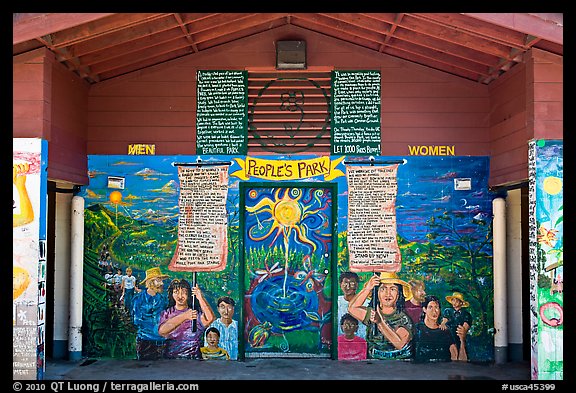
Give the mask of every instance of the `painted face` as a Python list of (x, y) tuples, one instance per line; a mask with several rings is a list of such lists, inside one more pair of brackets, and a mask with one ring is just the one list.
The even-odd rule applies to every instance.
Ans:
[(183, 308), (187, 308), (188, 290), (185, 288), (177, 288), (173, 290), (173, 297), (175, 301), (176, 305), (176, 307), (180, 309)]
[(425, 298), (426, 294), (425, 290), (424, 290), (423, 286), (414, 286), (413, 288), (412, 286), (413, 299), (419, 302), (423, 302)]
[(461, 308), (463, 303), (460, 299), (456, 298), (452, 298), (450, 302), (454, 308), (455, 309), (457, 310)]
[(224, 303), (226, 302), (221, 302), (218, 306), (218, 310), (222, 319), (225, 320), (231, 320), (233, 316), (234, 312), (234, 306), (230, 304)]
[(149, 285), (151, 289), (158, 293), (161, 293), (163, 290), (163, 280), (159, 278), (155, 278), (153, 279), (152, 279)]
[(396, 303), (399, 297), (399, 292), (398, 288), (395, 284), (391, 283), (383, 283), (379, 285), (378, 296), (381, 306), (392, 307), (396, 307)]
[(350, 336), (355, 334), (358, 328), (358, 323), (355, 323), (349, 320), (346, 320), (342, 325), (342, 330), (346, 336)]
[(219, 337), (217, 333), (213, 332), (209, 332), (206, 336), (206, 340), (209, 345), (213, 347), (218, 346), (219, 342)]
[(425, 306), (424, 310), (426, 314), (426, 318), (432, 320), (437, 321), (440, 315), (440, 307), (437, 301), (430, 301), (426, 307)]
[(358, 287), (358, 284), (356, 280), (348, 278), (344, 278), (341, 283), (340, 286), (345, 296), (350, 295), (355, 295)]

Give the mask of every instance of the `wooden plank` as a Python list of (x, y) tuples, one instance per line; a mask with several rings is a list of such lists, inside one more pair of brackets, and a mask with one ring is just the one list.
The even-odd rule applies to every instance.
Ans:
[(507, 120), (515, 116), (519, 113), (524, 113), (526, 110), (526, 94), (522, 93), (518, 93), (517, 96), (513, 97), (507, 101), (499, 102), (495, 100), (491, 103), (493, 108), (490, 112), (490, 124), (494, 125)]
[(445, 127), (449, 128), (458, 127), (472, 127), (484, 128), (488, 127), (488, 116), (483, 113), (424, 113), (419, 115), (403, 113), (383, 113), (381, 123), (382, 129), (393, 126), (396, 127), (420, 127), (424, 128), (431, 127), (436, 128)]
[(13, 120), (22, 119), (44, 119), (44, 114), (48, 112), (50, 108), (49, 104), (43, 101), (35, 100), (31, 100), (29, 101), (17, 101), (13, 102)]
[(537, 15), (525, 13), (464, 13), (462, 14), (507, 28), (521, 32), (560, 44), (563, 44), (563, 21), (562, 14), (555, 14), (554, 20), (547, 20)]
[(195, 129), (189, 126), (163, 127), (156, 127), (152, 126), (148, 127), (128, 127), (106, 126), (87, 126), (86, 139), (90, 141), (123, 141), (129, 143), (152, 143), (169, 141), (188, 141), (192, 139), (195, 134)]
[(416, 114), (427, 113), (489, 113), (490, 98), (486, 97), (461, 97), (457, 98), (447, 97), (420, 98), (416, 97), (384, 97), (381, 102), (381, 113), (393, 112), (400, 113), (412, 113)]
[[(162, 53), (158, 56), (148, 57), (142, 60), (135, 62), (130, 62), (128, 58), (128, 64), (121, 66), (116, 64), (117, 67), (112, 70), (104, 72), (97, 76), (102, 80), (111, 79), (122, 75), (131, 73), (136, 71), (140, 72), (149, 68), (178, 58), (193, 53), (193, 49), (187, 43), (183, 48), (178, 50), (167, 53)], [(158, 53), (153, 53), (154, 55)]]
[(44, 100), (45, 88), (44, 83), (40, 83), (37, 81), (27, 82), (29, 81), (15, 81), (13, 84), (13, 102), (19, 101), (34, 100)]
[(533, 73), (534, 82), (553, 82), (562, 83), (564, 78), (563, 66), (562, 64), (542, 63), (535, 63), (534, 66), (534, 75)]
[(129, 127), (142, 127), (156, 126), (160, 127), (183, 126), (189, 126), (191, 127), (195, 125), (195, 115), (191, 112), (124, 112), (120, 113), (110, 112), (88, 112), (87, 126), (106, 126)]
[[(504, 120), (497, 123), (491, 125), (490, 130), (490, 139), (494, 141), (506, 135), (526, 128), (527, 124), (527, 111), (522, 111)], [(523, 137), (526, 138), (526, 136)]]
[(196, 98), (191, 96), (187, 97), (127, 97), (93, 96), (88, 98), (88, 104), (91, 112), (190, 112), (195, 118), (196, 104)]
[(444, 128), (412, 128), (388, 127), (383, 130), (381, 143), (410, 142), (413, 146), (421, 143), (432, 144), (476, 143), (487, 143), (490, 141), (488, 129), (482, 128), (468, 128), (464, 127)]
[(62, 30), (70, 28), (101, 19), (114, 14), (110, 13), (48, 13), (26, 14), (19, 14), (15, 13), (13, 16), (13, 45), (29, 40), (47, 35)]
[(50, 124), (47, 120), (43, 119), (36, 119), (23, 118), (19, 119), (13, 119), (13, 138), (26, 138), (31, 137), (46, 138), (50, 136), (45, 135), (46, 130), (49, 130)]
[(491, 139), (491, 155), (496, 156), (502, 154), (504, 154), (509, 151), (526, 146), (528, 142), (526, 135), (526, 126), (521, 128), (497, 135), (497, 137)]
[(146, 82), (136, 79), (126, 81), (122, 83), (107, 85), (105, 89), (98, 89), (92, 88), (89, 95), (96, 97), (100, 96), (103, 97), (173, 97), (191, 97), (196, 95), (196, 83), (183, 81), (154, 81)]
[(535, 101), (552, 101), (563, 102), (563, 83), (536, 83), (532, 85), (534, 90), (533, 97)]
[[(153, 41), (151, 39), (161, 42), (165, 39), (161, 33), (167, 31), (177, 32), (180, 38), (183, 32), (176, 26), (176, 21), (173, 15), (169, 14), (162, 14), (151, 19), (140, 19), (143, 23), (137, 23), (129, 28), (115, 29), (111, 26), (107, 26), (109, 30), (102, 29), (101, 33), (107, 32), (105, 34), (101, 34), (98, 39), (94, 39), (77, 42), (71, 45), (69, 50), (61, 58), (66, 60), (75, 57), (82, 58), (82, 63), (89, 59), (95, 61), (85, 55), (92, 54), (96, 57), (102, 57), (102, 51), (107, 50), (105, 55), (109, 57), (113, 54), (117, 54), (119, 48), (124, 48), (132, 43), (136, 45), (143, 40)], [(130, 19), (118, 22), (126, 24), (131, 23)], [(139, 21), (133, 17), (132, 21)], [(93, 32), (98, 34), (98, 31)], [(167, 32), (168, 36), (171, 33)]]
[(535, 139), (563, 139), (564, 131), (563, 125), (563, 121), (543, 120), (537, 120), (533, 122), (534, 136)]
[(563, 102), (534, 102), (534, 118), (543, 121), (563, 121)]

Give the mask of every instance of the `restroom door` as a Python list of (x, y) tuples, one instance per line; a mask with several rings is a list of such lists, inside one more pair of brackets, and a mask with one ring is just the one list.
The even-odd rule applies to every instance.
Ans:
[(243, 337), (245, 357), (331, 357), (333, 348), (332, 337), (332, 300), (335, 292), (333, 286), (333, 246), (335, 237), (334, 214), (335, 185), (324, 183), (247, 183), (240, 186), (242, 216), (244, 283)]

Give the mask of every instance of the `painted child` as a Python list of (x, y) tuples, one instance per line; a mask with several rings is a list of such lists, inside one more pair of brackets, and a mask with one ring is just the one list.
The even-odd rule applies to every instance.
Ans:
[(359, 323), (358, 320), (348, 313), (346, 313), (341, 317), (340, 324), (341, 328), (344, 334), (338, 336), (338, 360), (367, 360), (367, 341), (363, 338), (356, 335)]
[(219, 330), (214, 327), (209, 327), (206, 331), (206, 345), (200, 348), (202, 355), (203, 360), (230, 360), (230, 357), (227, 351), (219, 346), (220, 334)]

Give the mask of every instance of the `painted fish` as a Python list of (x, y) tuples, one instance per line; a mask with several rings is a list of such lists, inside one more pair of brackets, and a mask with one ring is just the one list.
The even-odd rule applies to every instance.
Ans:
[(262, 324), (257, 325), (252, 328), (249, 333), (249, 337), (248, 337), (250, 345), (254, 348), (263, 347), (269, 337), (272, 326), (270, 322), (267, 321)]

